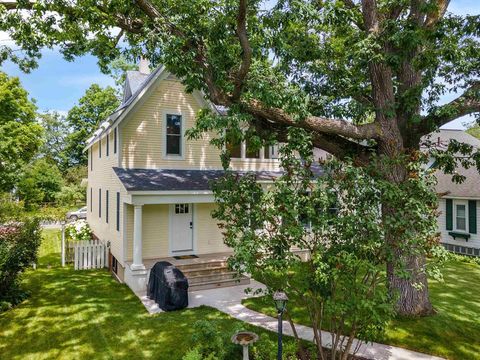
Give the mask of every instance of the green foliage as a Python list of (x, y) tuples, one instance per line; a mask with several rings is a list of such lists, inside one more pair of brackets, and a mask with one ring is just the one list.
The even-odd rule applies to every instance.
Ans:
[(24, 205), (23, 201), (14, 201), (11, 194), (7, 193), (0, 193), (0, 224), (7, 222), (8, 220), (17, 219), (21, 217), (24, 211)]
[(92, 239), (92, 232), (88, 223), (85, 220), (81, 219), (67, 225), (65, 229), (65, 234), (67, 238), (72, 241), (87, 241)]
[[(190, 352), (189, 350), (183, 359), (194, 356), (201, 356), (197, 359), (208, 360), (212, 360), (231, 359), (237, 357), (239, 357), (240, 351), (239, 347), (232, 344), (230, 338), (233, 333), (223, 333), (218, 323), (214, 321), (200, 320), (193, 324), (194, 333), (192, 336), (192, 343), (196, 345)], [(241, 328), (237, 326), (239, 330)]]
[(43, 144), (39, 150), (40, 156), (45, 158), (48, 161), (57, 165), (62, 171), (66, 170), (67, 162), (66, 164), (67, 156), (65, 152), (66, 142), (66, 138), (69, 132), (65, 117), (56, 112), (46, 112), (48, 113), (39, 114), (38, 117), (40, 123), (44, 130), (44, 139)]
[(471, 135), (477, 138), (478, 139), (480, 139), (480, 125), (476, 124), (473, 124), (467, 128), (466, 132)]
[(20, 197), (25, 203), (25, 207), (29, 209), (42, 203), (53, 203), (56, 199), (57, 194), (61, 189), (63, 183), (62, 174), (56, 165), (47, 161), (44, 157), (35, 161), (27, 167), (24, 174), (18, 184), (17, 192)]
[(39, 223), (38, 219), (29, 219), (21, 222), (9, 223), (0, 226), (0, 312), (19, 303), (26, 297), (26, 293), (21, 290), (20, 285), (20, 274), (36, 260), (41, 237)]
[(28, 97), (28, 93), (21, 86), (19, 79), (15, 77), (11, 77), (0, 71), (0, 183), (0, 192), (11, 191), (17, 182), (21, 170), (36, 154), (41, 144), (42, 132), (41, 126), (35, 122), (35, 116), (36, 106)]
[[(282, 289), (308, 309), (312, 328), (318, 329), (325, 323), (335, 340), (344, 335), (361, 338), (368, 341), (382, 334), (387, 323), (394, 313), (394, 299), (387, 293), (385, 267), (387, 262), (395, 263), (396, 275), (408, 278), (409, 274), (405, 271), (408, 261), (398, 250), (408, 247), (408, 254), (431, 255), (437, 245), (436, 196), (433, 191), (435, 180), (431, 174), (424, 171), (420, 163), (410, 162), (408, 181), (395, 185), (387, 180), (385, 174), (404, 160), (377, 159), (368, 167), (359, 167), (347, 162), (330, 161), (323, 164), (323, 175), (319, 177), (312, 171), (319, 165), (314, 162), (309, 135), (299, 129), (290, 131), (287, 144), (280, 151), (281, 166), (286, 171), (266, 191), (252, 173), (240, 177), (228, 170), (226, 177), (212, 186), (218, 207), (212, 214), (222, 224), (225, 243), (235, 251), (229, 262), (234, 270), (249, 273), (267, 285), (269, 291)], [(309, 251), (305, 262), (293, 249)], [(388, 235), (397, 241), (395, 248), (390, 247)], [(396, 208), (396, 212), (384, 212), (386, 206)], [(317, 351), (322, 351), (321, 344), (317, 344)]]
[[(256, 343), (251, 346), (250, 354), (253, 359), (258, 360), (266, 360), (277, 359), (278, 344), (274, 341), (267, 339), (262, 339)], [(282, 360), (294, 360), (298, 359), (297, 354), (297, 344), (293, 342), (285, 342), (283, 345)]]
[(78, 105), (74, 106), (68, 113), (66, 119), (68, 125), (71, 130), (66, 139), (66, 147), (65, 151), (68, 156), (67, 163), (69, 167), (86, 165), (88, 161), (87, 157), (87, 153), (83, 152), (86, 145), (86, 141), (92, 134), (98, 125), (102, 122), (116, 109), (119, 104), (115, 89), (110, 86), (103, 88), (96, 84), (92, 84), (86, 91), (83, 97), (79, 100)]

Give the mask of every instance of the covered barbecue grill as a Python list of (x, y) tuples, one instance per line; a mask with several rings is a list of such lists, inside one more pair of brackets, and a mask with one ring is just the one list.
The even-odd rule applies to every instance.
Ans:
[(162, 310), (167, 311), (182, 309), (188, 306), (188, 281), (182, 272), (170, 263), (165, 261), (161, 261), (156, 263), (151, 270), (147, 290), (147, 296), (156, 302)]

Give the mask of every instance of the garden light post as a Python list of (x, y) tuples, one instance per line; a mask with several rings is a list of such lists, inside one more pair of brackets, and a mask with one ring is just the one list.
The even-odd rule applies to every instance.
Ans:
[(282, 316), (286, 308), (286, 306), (288, 299), (287, 295), (283, 292), (281, 291), (277, 291), (273, 294), (273, 298), (278, 315), (278, 347), (277, 360), (281, 360), (282, 358), (282, 343), (283, 327)]

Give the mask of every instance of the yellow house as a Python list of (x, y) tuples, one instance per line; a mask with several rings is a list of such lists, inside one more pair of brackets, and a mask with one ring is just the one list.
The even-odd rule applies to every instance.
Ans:
[[(220, 159), (220, 151), (209, 143), (212, 135), (207, 134), (200, 140), (190, 140), (185, 137), (185, 131), (194, 125), (197, 111), (207, 107), (217, 111), (199, 92), (186, 93), (183, 84), (161, 67), (150, 73), (147, 64), (141, 62), (139, 71), (129, 71), (126, 78), (123, 101), (117, 110), (107, 118), (88, 141), (87, 149), (89, 161), (88, 168), (87, 220), (96, 237), (110, 245), (112, 271), (135, 291), (141, 291), (145, 289), (149, 268), (159, 259), (190, 255), (208, 258), (228, 254), (229, 250), (223, 243), (221, 232), (210, 214), (215, 205), (209, 183), (223, 174)], [(276, 158), (276, 147), (269, 147), (262, 151), (250, 152), (245, 144), (241, 144), (235, 152), (231, 165), (233, 170), (258, 172), (258, 179), (266, 179), (279, 175), (279, 162)]]

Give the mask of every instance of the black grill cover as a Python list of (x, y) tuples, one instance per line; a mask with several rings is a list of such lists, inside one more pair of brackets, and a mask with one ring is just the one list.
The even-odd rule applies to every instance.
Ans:
[(162, 310), (167, 311), (182, 309), (188, 306), (188, 281), (182, 272), (170, 263), (165, 261), (161, 261), (156, 263), (151, 270), (147, 290), (147, 296), (156, 302)]

